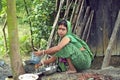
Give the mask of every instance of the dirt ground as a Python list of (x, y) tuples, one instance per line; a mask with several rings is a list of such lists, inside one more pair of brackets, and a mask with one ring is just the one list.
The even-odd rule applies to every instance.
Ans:
[[(87, 70), (80, 72), (72, 74), (67, 74), (64, 72), (60, 73), (56, 73), (49, 75), (40, 75), (40, 78), (37, 80), (120, 80), (120, 56), (112, 56), (110, 63), (110, 66), (106, 68), (101, 70), (100, 68), (102, 64), (103, 57), (97, 57), (93, 60), (91, 68)], [(9, 63), (9, 61), (5, 61), (5, 64), (4, 65), (0, 65), (0, 80), (5, 80), (6, 77), (12, 75), (10, 66), (6, 63)], [(1, 59), (0, 61), (2, 61)], [(87, 79), (84, 79), (85, 78)]]
[[(73, 74), (66, 74), (65, 72), (61, 73), (51, 74), (53, 75), (44, 76), (40, 79), (37, 80), (120, 80), (120, 68), (107, 68), (109, 69), (99, 70), (88, 70), (86, 71)], [(90, 75), (89, 77), (86, 76), (86, 74)], [(89, 74), (93, 74), (91, 75)]]
[[(61, 73), (58, 73), (46, 76), (42, 76), (41, 79), (38, 80), (120, 80), (120, 56), (113, 56), (111, 57), (110, 66), (101, 70), (101, 68), (100, 70), (102, 63), (103, 59), (102, 55), (101, 57), (97, 57), (93, 60), (91, 68), (87, 70), (73, 74), (66, 74), (65, 72)], [(89, 74), (89, 78), (88, 76)]]

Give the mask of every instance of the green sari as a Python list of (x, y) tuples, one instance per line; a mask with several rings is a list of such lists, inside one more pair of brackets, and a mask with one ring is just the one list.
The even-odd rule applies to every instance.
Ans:
[[(64, 36), (70, 38), (70, 42), (64, 47), (54, 55), (54, 56), (62, 58), (70, 58), (74, 66), (77, 70), (77, 71), (81, 71), (81, 70), (90, 68), (92, 59), (93, 59), (93, 55), (90, 49), (86, 43), (82, 40), (78, 38), (75, 34), (72, 34), (71, 28), (71, 24), (68, 20), (67, 23), (67, 27), (68, 31), (66, 35)], [(83, 47), (86, 49), (84, 50), (81, 51), (80, 48), (82, 48)]]

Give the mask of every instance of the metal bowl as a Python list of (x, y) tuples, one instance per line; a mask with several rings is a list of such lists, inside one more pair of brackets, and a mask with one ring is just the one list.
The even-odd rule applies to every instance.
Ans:
[(46, 70), (42, 73), (46, 75), (47, 75), (55, 73), (57, 70), (57, 65), (53, 65), (55, 66), (50, 66), (44, 69)]

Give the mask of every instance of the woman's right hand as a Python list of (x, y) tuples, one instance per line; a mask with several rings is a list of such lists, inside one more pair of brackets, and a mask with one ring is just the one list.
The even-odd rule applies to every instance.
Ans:
[(45, 64), (44, 63), (43, 61), (39, 62), (41, 63), (35, 64), (35, 69), (37, 69), (41, 66)]
[(35, 64), (35, 69), (38, 69), (40, 65), (41, 66), (43, 64), (39, 63), (37, 64)]

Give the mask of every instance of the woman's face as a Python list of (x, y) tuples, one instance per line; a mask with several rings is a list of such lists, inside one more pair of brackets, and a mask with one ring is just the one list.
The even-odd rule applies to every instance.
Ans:
[(64, 37), (66, 35), (67, 31), (67, 30), (66, 26), (62, 25), (59, 25), (58, 28), (58, 34), (60, 37)]

